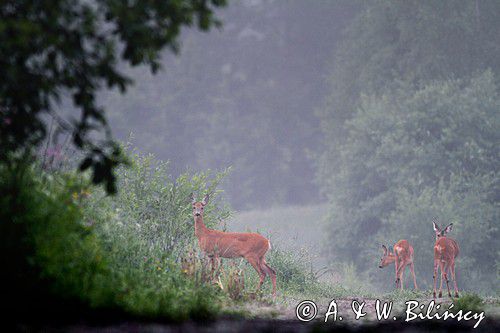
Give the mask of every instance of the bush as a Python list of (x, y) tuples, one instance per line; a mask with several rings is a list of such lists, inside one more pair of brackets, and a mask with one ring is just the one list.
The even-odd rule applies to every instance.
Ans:
[(477, 313), (484, 311), (484, 302), (482, 298), (478, 295), (474, 293), (468, 293), (454, 300), (453, 305), (454, 303), (453, 311), (458, 312), (459, 310), (463, 310), (463, 312), (471, 311)]
[(70, 302), (75, 307), (90, 303), (106, 303), (111, 295), (104, 288), (103, 278), (108, 272), (99, 241), (91, 228), (83, 225), (81, 211), (73, 195), (81, 186), (80, 181), (73, 174), (57, 175), (42, 174), (35, 165), (9, 164), (1, 163), (0, 168), (0, 253), (0, 264), (2, 268), (4, 281), (0, 287), (3, 299), (1, 307), (3, 312), (10, 313), (15, 316), (29, 313), (31, 317), (43, 318), (49, 311), (55, 313), (66, 310), (64, 304)]
[[(217, 203), (217, 186), (224, 174), (219, 174), (209, 181), (210, 173), (184, 174), (174, 180), (169, 177), (166, 163), (154, 163), (151, 156), (132, 155), (131, 168), (120, 168), (118, 174), (119, 194), (113, 197), (107, 196), (103, 190), (91, 186), (88, 177), (71, 172), (54, 171), (49, 173), (33, 165), (0, 165), (0, 191), (4, 194), (0, 199), (0, 263), (7, 279), (0, 289), (5, 298), (1, 309), (9, 313), (26, 314), (42, 319), (49, 315), (65, 313), (80, 315), (91, 309), (114, 309), (143, 317), (157, 317), (170, 320), (205, 319), (217, 314), (221, 306), (219, 290), (204, 282), (189, 279), (182, 273), (178, 259), (194, 241), (194, 230), (188, 198), (190, 192), (212, 192), (212, 203)], [(212, 226), (229, 214), (227, 208), (217, 208), (216, 204), (211, 204), (206, 211), (207, 224)]]
[(277, 284), (280, 289), (291, 292), (303, 292), (310, 291), (310, 288), (317, 282), (314, 273), (312, 266), (311, 256), (305, 248), (298, 250), (283, 250), (278, 243), (274, 241), (273, 247), (269, 252), (267, 260), (269, 264), (277, 273)]
[(185, 276), (181, 270), (181, 258), (195, 245), (194, 228), (189, 196), (193, 192), (201, 196), (205, 193), (212, 193), (211, 203), (205, 213), (206, 226), (213, 226), (221, 220), (229, 215), (229, 210), (223, 205), (219, 208), (217, 186), (226, 173), (218, 173), (210, 180), (210, 173), (183, 174), (174, 180), (168, 173), (168, 163), (157, 161), (150, 155), (130, 154), (130, 167), (120, 167), (117, 172), (118, 194), (112, 197), (108, 196), (101, 190), (92, 193), (83, 203), (86, 218), (95, 225), (96, 235), (103, 244), (110, 271), (110, 278), (117, 289), (118, 296), (116, 301), (119, 306), (135, 314), (179, 320), (190, 318), (206, 318), (216, 314), (220, 306), (218, 290), (206, 281), (193, 280)]

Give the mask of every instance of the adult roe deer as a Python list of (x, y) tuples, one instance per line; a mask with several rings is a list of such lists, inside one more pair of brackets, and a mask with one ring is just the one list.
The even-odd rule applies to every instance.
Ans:
[(246, 259), (258, 273), (260, 280), (257, 289), (259, 291), (265, 279), (266, 275), (269, 275), (273, 286), (272, 295), (276, 296), (276, 272), (266, 263), (265, 256), (267, 252), (271, 247), (270, 241), (259, 234), (255, 233), (224, 232), (207, 228), (203, 221), (203, 213), (205, 205), (208, 203), (209, 195), (207, 194), (201, 202), (195, 200), (194, 195), (191, 195), (194, 221), (195, 223), (195, 235), (198, 239), (198, 243), (201, 250), (210, 258), (212, 265), (212, 271), (219, 258), (235, 258), (242, 257)]
[(455, 260), (459, 253), (459, 247), (457, 242), (453, 239), (445, 236), (452, 230), (453, 223), (451, 223), (443, 229), (441, 229), (434, 220), (433, 222), (433, 227), (436, 234), (436, 241), (434, 247), (434, 276), (433, 274), (434, 284), (433, 297), (436, 298), (436, 280), (438, 271), (438, 267), (441, 271), (441, 278), (439, 292), (439, 297), (442, 297), (442, 291), (443, 277), (446, 282), (449, 297), (452, 297), (449, 286), (448, 272), (450, 272), (454, 283), (455, 297), (459, 297), (455, 271)]
[(393, 262), (395, 263), (395, 278), (396, 288), (398, 288), (398, 282), (402, 291), (404, 289), (403, 282), (403, 274), (405, 269), (408, 264), (413, 278), (414, 286), (415, 290), (418, 290), (414, 268), (413, 257), (414, 251), (412, 247), (407, 240), (399, 240), (394, 246), (394, 252), (390, 247), (388, 251), (387, 246), (382, 245), (384, 252), (380, 262), (379, 269), (387, 266)]

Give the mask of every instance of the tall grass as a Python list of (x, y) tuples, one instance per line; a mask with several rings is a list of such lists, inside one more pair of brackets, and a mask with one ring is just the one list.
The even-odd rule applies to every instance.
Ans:
[[(225, 220), (230, 216), (230, 210), (219, 197), (218, 186), (226, 173), (185, 173), (176, 178), (169, 176), (168, 163), (157, 161), (153, 157), (132, 153), (130, 157), (131, 165), (117, 170), (118, 194), (110, 197), (102, 190), (91, 185), (90, 177), (67, 169), (44, 170), (35, 164), (19, 165), (15, 170), (0, 164), (0, 191), (5, 194), (0, 198), (0, 263), (5, 270), (8, 281), (0, 287), (5, 298), (4, 309), (19, 315), (38, 313), (38, 319), (69, 312), (75, 317), (92, 310), (112, 309), (137, 316), (172, 320), (203, 319), (214, 317), (237, 302), (244, 302), (252, 298), (258, 278), (252, 267), (241, 260), (227, 260), (215, 276), (209, 276), (210, 267), (199, 249), (194, 233), (194, 224), (190, 209), (189, 194), (193, 192), (200, 196), (211, 192), (211, 200), (205, 211), (205, 221), (208, 227), (225, 230)], [(313, 287), (316, 282), (309, 253), (290, 251), (274, 243), (268, 258), (268, 263), (277, 270), (279, 295), (299, 293)], [(195, 253), (194, 269), (191, 274), (184, 264), (191, 253)], [(270, 292), (270, 283), (266, 283), (262, 296)], [(31, 301), (29, 305), (24, 304), (28, 297)]]
[[(86, 217), (95, 227), (96, 234), (105, 248), (111, 276), (117, 287), (117, 304), (128, 312), (154, 317), (164, 317), (180, 320), (191, 318), (204, 318), (216, 315), (220, 308), (221, 296), (216, 288), (206, 281), (192, 280), (181, 272), (180, 260), (194, 244), (194, 224), (190, 212), (189, 194), (193, 192), (200, 194), (212, 193), (213, 202), (218, 203), (218, 185), (225, 173), (220, 173), (211, 178), (209, 172), (182, 175), (175, 179), (169, 176), (168, 163), (155, 160), (152, 156), (130, 154), (131, 166), (118, 169), (118, 183), (119, 193), (111, 198), (99, 190), (91, 194), (82, 204)], [(222, 204), (214, 204), (207, 207), (206, 216), (207, 224), (211, 226), (229, 215), (229, 210)]]

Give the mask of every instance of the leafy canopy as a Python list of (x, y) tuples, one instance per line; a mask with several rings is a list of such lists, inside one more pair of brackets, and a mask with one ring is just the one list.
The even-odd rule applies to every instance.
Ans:
[[(115, 179), (112, 168), (124, 161), (117, 144), (113, 141), (103, 108), (97, 105), (95, 97), (97, 91), (104, 87), (117, 88), (123, 93), (133, 81), (120, 72), (118, 64), (122, 61), (132, 66), (148, 65), (153, 73), (160, 69), (159, 52), (166, 47), (177, 53), (179, 46), (177, 40), (181, 27), (196, 24), (199, 29), (206, 30), (220, 23), (214, 18), (213, 9), (226, 5), (226, 0), (179, 0), (175, 1), (69, 0), (39, 1), (3, 1), (0, 5), (0, 106), (0, 156), (3, 161), (17, 153), (23, 156), (43, 140), (47, 132), (45, 119), (48, 115), (53, 117), (65, 131), (71, 134), (76, 147), (85, 152), (86, 156), (80, 166), (82, 170), (92, 167), (94, 183), (105, 183), (108, 192), (115, 192)], [(55, 112), (55, 107), (65, 97), (70, 98), (75, 107), (81, 111), (79, 118), (66, 121)]]

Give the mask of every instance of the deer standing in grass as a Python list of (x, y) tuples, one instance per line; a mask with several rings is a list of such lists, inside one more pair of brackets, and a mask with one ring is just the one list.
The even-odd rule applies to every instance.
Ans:
[(403, 274), (405, 269), (408, 264), (413, 278), (414, 286), (415, 290), (418, 290), (414, 269), (413, 256), (414, 251), (412, 247), (407, 240), (399, 240), (394, 246), (394, 251), (392, 251), (392, 248), (387, 249), (386, 245), (382, 245), (384, 252), (383, 256), (380, 263), (379, 268), (382, 268), (387, 266), (393, 262), (395, 263), (395, 278), (396, 288), (398, 288), (399, 283), (402, 291), (404, 289), (403, 282)]
[(455, 297), (459, 297), (455, 271), (455, 260), (459, 253), (459, 247), (457, 242), (453, 239), (445, 236), (452, 230), (453, 223), (451, 223), (442, 230), (433, 220), (433, 227), (436, 234), (436, 241), (434, 247), (434, 276), (433, 274), (434, 284), (433, 297), (436, 298), (436, 290), (438, 269), (441, 269), (441, 277), (439, 291), (439, 297), (442, 297), (442, 290), (443, 278), (446, 282), (449, 297), (452, 297), (449, 286), (448, 272), (450, 273), (454, 283)]
[(271, 247), (270, 241), (259, 234), (255, 233), (224, 232), (207, 228), (203, 221), (203, 212), (209, 198), (208, 193), (201, 202), (196, 201), (192, 193), (191, 195), (193, 212), (195, 227), (195, 235), (198, 239), (200, 249), (210, 258), (212, 265), (212, 271), (214, 271), (216, 262), (221, 258), (237, 258), (242, 257), (246, 259), (258, 273), (260, 280), (258, 284), (257, 291), (259, 291), (267, 275), (270, 277), (273, 287), (272, 295), (276, 296), (276, 272), (266, 263), (265, 256), (267, 252)]

